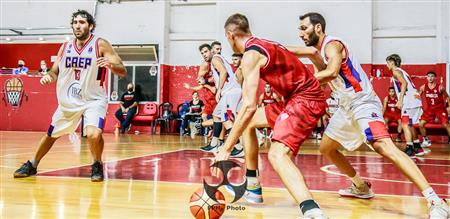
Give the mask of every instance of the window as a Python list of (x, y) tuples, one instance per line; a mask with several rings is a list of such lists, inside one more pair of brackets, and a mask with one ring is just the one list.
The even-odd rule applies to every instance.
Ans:
[(128, 82), (136, 85), (136, 91), (140, 93), (141, 97), (141, 102), (159, 102), (159, 86), (160, 88), (159, 79), (159, 66), (155, 64), (125, 64), (128, 73), (126, 77), (121, 78), (114, 74), (110, 74), (109, 94), (108, 98), (109, 102), (116, 103), (119, 101), (122, 94), (126, 92)]

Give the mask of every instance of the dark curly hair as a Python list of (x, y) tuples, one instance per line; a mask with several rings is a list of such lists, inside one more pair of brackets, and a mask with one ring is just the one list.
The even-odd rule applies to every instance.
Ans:
[(78, 16), (80, 16), (87, 19), (87, 21), (89, 25), (93, 25), (93, 30), (92, 28), (91, 32), (94, 32), (96, 25), (95, 19), (94, 18), (90, 13), (85, 10), (80, 10), (80, 9), (78, 10), (72, 14), (71, 21), (71, 26), (73, 23), (73, 19)]

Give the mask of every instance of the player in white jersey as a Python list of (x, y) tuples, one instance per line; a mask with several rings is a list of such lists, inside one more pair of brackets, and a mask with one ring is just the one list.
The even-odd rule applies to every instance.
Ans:
[(417, 137), (416, 131), (413, 125), (419, 124), (419, 121), (422, 114), (422, 106), (421, 97), (414, 85), (411, 78), (407, 72), (400, 68), (401, 64), (401, 60), (400, 56), (396, 54), (391, 54), (386, 59), (388, 69), (393, 72), (394, 83), (394, 87), (398, 97), (397, 107), (401, 110), (401, 115), (402, 127), (404, 132), (406, 143), (405, 153), (412, 157), (418, 156), (422, 156), (430, 150), (425, 151), (422, 148), (419, 141)]
[[(219, 141), (220, 133), (223, 125), (225, 129), (229, 131), (232, 127), (241, 98), (242, 90), (235, 76), (230, 63), (229, 63), (219, 54), (213, 55), (210, 45), (204, 44), (199, 47), (199, 49), (206, 62), (210, 63), (210, 67), (215, 84), (217, 105), (213, 113), (213, 137), (209, 145), (201, 148), (204, 151), (215, 152), (221, 144)], [(232, 152), (232, 156), (243, 156), (243, 148), (237, 148)]]
[(61, 47), (58, 53), (57, 59), (48, 73), (40, 81), (43, 85), (57, 82), (56, 88), (58, 103), (58, 107), (52, 118), (52, 121), (47, 133), (41, 140), (37, 151), (33, 159), (26, 162), (13, 174), (15, 178), (28, 177), (37, 173), (37, 166), (40, 161), (51, 148), (56, 140), (63, 135), (69, 134), (74, 132), (78, 126), (81, 116), (84, 115), (84, 130), (86, 134), (94, 161), (91, 174), (91, 181), (103, 181), (103, 167), (101, 159), (104, 145), (102, 133), (107, 106), (107, 98), (104, 86), (105, 75), (108, 70), (122, 77), (126, 76), (127, 72), (120, 58), (109, 43), (109, 42), (92, 34), (95, 27), (95, 20), (87, 11), (79, 10), (72, 14), (72, 20), (71, 24), (75, 38), (73, 41), (64, 43)]
[[(386, 129), (382, 115), (382, 106), (380, 100), (375, 94), (366, 74), (362, 69), (347, 44), (340, 39), (325, 35), (325, 19), (319, 13), (308, 13), (300, 17), (300, 36), (307, 46), (315, 47), (321, 56), (327, 67), (317, 66), (319, 71), (314, 74), (321, 83), (328, 83), (334, 94), (339, 100), (339, 108), (330, 120), (320, 145), (320, 152), (337, 166), (340, 171), (348, 176), (353, 184), (350, 188), (340, 190), (339, 195), (361, 198), (372, 198), (374, 195), (370, 187), (370, 183), (366, 182), (362, 179), (344, 156), (338, 149), (342, 146), (348, 150), (354, 150), (364, 143), (370, 144), (375, 151), (384, 157), (392, 161), (396, 167), (418, 187), (429, 203), (431, 218), (447, 218), (449, 214), (448, 205), (438, 197), (414, 162), (404, 153), (398, 149), (392, 141)], [(309, 56), (316, 61), (318, 54), (304, 54), (311, 51), (303, 48), (290, 48), (290, 50), (299, 56)]]

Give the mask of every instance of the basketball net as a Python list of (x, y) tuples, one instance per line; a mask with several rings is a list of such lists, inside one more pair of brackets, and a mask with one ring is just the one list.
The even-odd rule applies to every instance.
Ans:
[(19, 107), (20, 100), (21, 94), (21, 92), (15, 91), (9, 91), (11, 92), (6, 92), (7, 94), (7, 98), (8, 102), (11, 106), (16, 108)]

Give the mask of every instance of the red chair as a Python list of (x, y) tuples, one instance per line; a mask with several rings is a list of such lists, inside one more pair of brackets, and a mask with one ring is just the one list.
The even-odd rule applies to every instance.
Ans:
[(158, 105), (155, 103), (147, 103), (142, 106), (142, 109), (139, 109), (139, 113), (133, 118), (133, 122), (150, 122), (150, 123), (152, 130), (154, 126), (154, 122), (158, 116)]

